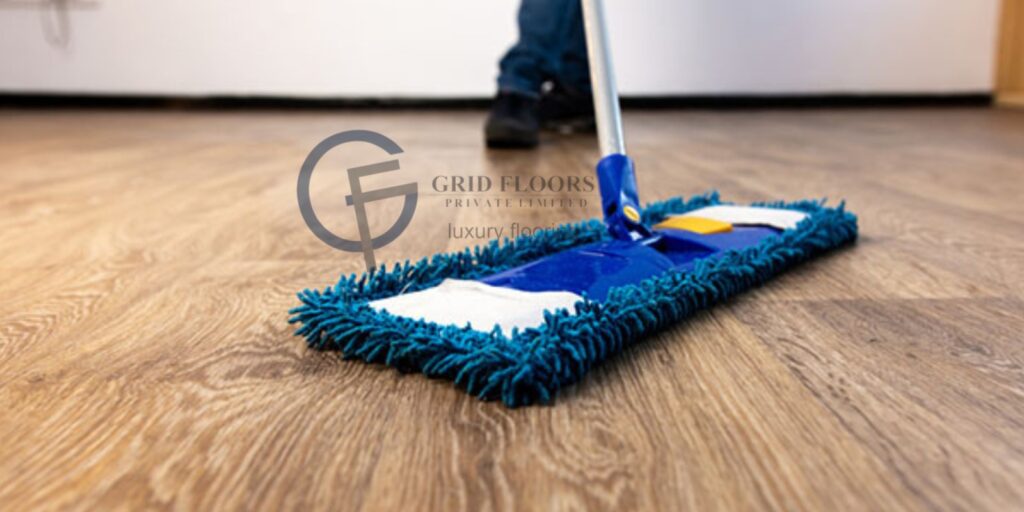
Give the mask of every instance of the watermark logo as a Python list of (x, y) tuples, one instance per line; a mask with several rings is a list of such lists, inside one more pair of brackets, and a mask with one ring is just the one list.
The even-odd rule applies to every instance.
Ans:
[[(345, 197), (346, 205), (354, 207), (359, 236), (359, 240), (349, 240), (338, 236), (327, 229), (318, 219), (313, 209), (310, 194), (310, 185), (312, 174), (320, 160), (331, 149), (350, 142), (363, 142), (372, 144), (390, 155), (397, 155), (403, 152), (399, 145), (384, 135), (369, 130), (352, 130), (333, 135), (320, 142), (309, 154), (301, 167), (297, 189), (299, 208), (305, 223), (316, 236), (331, 247), (348, 252), (362, 252), (368, 271), (375, 267), (374, 250), (381, 248), (392, 242), (408, 227), (416, 208), (418, 196), (418, 188), (415, 182), (363, 192), (360, 179), (366, 176), (400, 170), (398, 158), (367, 165), (347, 169), (351, 193)], [(400, 214), (394, 225), (377, 237), (371, 236), (365, 205), (370, 202), (404, 195), (404, 203)]]

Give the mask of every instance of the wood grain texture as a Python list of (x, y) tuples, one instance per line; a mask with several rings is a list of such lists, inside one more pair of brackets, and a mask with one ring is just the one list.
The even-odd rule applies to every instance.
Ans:
[[(843, 198), (860, 217), (862, 238), (857, 246), (823, 257), (630, 349), (561, 394), (554, 405), (513, 410), (475, 400), (445, 383), (308, 350), (286, 322), (297, 289), (322, 286), (362, 266), (361, 255), (337, 253), (311, 236), (294, 202), (297, 171), (308, 150), (329, 134), (355, 128), (381, 131), (403, 145), (402, 171), (376, 184), (418, 180), (422, 194), (413, 224), (395, 243), (377, 252), (378, 262), (416, 258), (477, 243), (447, 237), (447, 225), (547, 225), (598, 215), (597, 205), (491, 209), (445, 207), (452, 194), (433, 192), (429, 182), (435, 175), (540, 176), (588, 174), (597, 155), (591, 137), (550, 138), (535, 152), (486, 152), (480, 145), (480, 112), (204, 112), (0, 111), (0, 408), (0, 509), (343, 510), (1016, 510), (1024, 507), (1024, 114), (1015, 110), (937, 110), (705, 112), (626, 112), (627, 129), (643, 196), (648, 201), (718, 188), (728, 200)], [(317, 177), (314, 199), (333, 229), (348, 230), (343, 171)], [(348, 147), (324, 162), (327, 170), (380, 160), (372, 150)], [(384, 201), (370, 212), (375, 232), (385, 229), (399, 207)]]

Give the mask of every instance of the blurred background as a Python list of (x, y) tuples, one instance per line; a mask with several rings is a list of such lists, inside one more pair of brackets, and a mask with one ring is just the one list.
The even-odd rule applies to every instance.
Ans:
[[(515, 41), (516, 0), (438, 0), (431, 2), (401, 2), (226, 0), (216, 1), (0, 0), (0, 90), (5, 93), (195, 96), (260, 96), (297, 98), (485, 98), (493, 95), (498, 58)], [(612, 41), (622, 95), (629, 97), (842, 94), (989, 94), (996, 90), (1000, 19), (1000, 0), (847, 0), (823, 2), (808, 0), (687, 0), (649, 0), (630, 2), (612, 0), (609, 4)]]

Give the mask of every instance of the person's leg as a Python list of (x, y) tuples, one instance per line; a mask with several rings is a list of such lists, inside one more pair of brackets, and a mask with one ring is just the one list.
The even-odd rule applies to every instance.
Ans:
[(519, 40), (500, 61), (500, 73), (497, 81), (499, 90), (485, 127), (485, 137), (488, 147), (534, 147), (539, 141), (540, 120), (538, 106), (542, 85), (559, 74), (566, 43), (579, 9), (579, 0), (522, 0), (518, 14)]
[(577, 0), (569, 14), (570, 21), (566, 34), (557, 80), (560, 84), (577, 91), (588, 94), (591, 92), (589, 63), (586, 42), (586, 37), (581, 5)]
[(580, 5), (578, 1), (570, 15), (571, 22), (568, 28), (558, 74), (554, 80), (554, 86), (542, 97), (539, 107), (540, 116), (543, 126), (548, 129), (573, 132), (591, 131), (595, 130), (594, 112), (590, 81), (585, 29)]
[(573, 35), (577, 26), (582, 24), (580, 0), (522, 0), (518, 14), (519, 40), (500, 61), (500, 73), (498, 79), (498, 91), (513, 92), (539, 98), (542, 84), (546, 81), (559, 76), (568, 38)]

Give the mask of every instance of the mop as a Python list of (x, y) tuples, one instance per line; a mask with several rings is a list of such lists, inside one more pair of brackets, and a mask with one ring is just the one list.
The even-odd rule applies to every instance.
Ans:
[(594, 366), (649, 335), (665, 329), (710, 306), (761, 283), (789, 267), (857, 239), (857, 218), (840, 205), (826, 208), (823, 201), (772, 202), (742, 206), (725, 203), (715, 193), (639, 205), (633, 161), (626, 154), (601, 0), (582, 0), (601, 154), (597, 169), (604, 223), (595, 219), (455, 252), (341, 277), (336, 285), (320, 290), (305, 290), (297, 294), (302, 305), (291, 310), (290, 322), (301, 324), (296, 332), (314, 349), (340, 351), (345, 358), (389, 365), (401, 371), (447, 379), (481, 399), (502, 401), (509, 407), (551, 402), (558, 390), (579, 381)]

